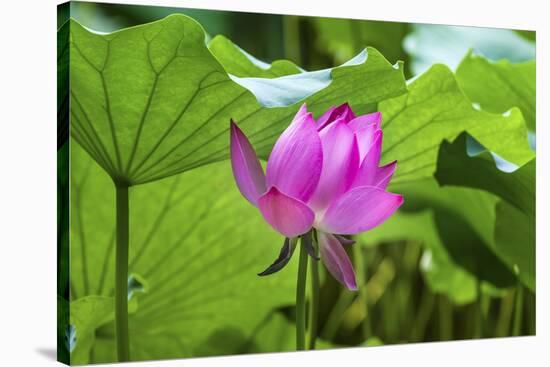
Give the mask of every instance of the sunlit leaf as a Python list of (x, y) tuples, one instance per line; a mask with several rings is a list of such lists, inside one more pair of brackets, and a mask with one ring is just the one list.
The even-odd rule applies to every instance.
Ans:
[(88, 363), (90, 352), (93, 347), (95, 339), (95, 332), (98, 327), (106, 322), (108, 319), (113, 317), (114, 307), (114, 299), (111, 297), (97, 296), (87, 296), (71, 302), (70, 309), (70, 325), (73, 325), (75, 329), (75, 347), (71, 355), (71, 363), (76, 364), (81, 364)]
[[(404, 93), (405, 89), (402, 71), (393, 67), (375, 49), (367, 49), (360, 64), (345, 66), (324, 72), (299, 73), (299, 80), (308, 79), (316, 88), (305, 88), (302, 83), (286, 84), (288, 96), (300, 96), (300, 102), (293, 97), (291, 106), (280, 108), (266, 108), (259, 104), (255, 96), (232, 79), (221, 64), (235, 71), (236, 62), (248, 62), (242, 70), (261, 72), (247, 56), (239, 61), (230, 56), (235, 53), (216, 52), (216, 58), (206, 46), (204, 31), (198, 23), (184, 15), (172, 15), (162, 20), (104, 35), (91, 33), (75, 21), (71, 21), (71, 97), (72, 135), (113, 179), (133, 184), (150, 182), (228, 157), (228, 131), (230, 117), (237, 121), (261, 155), (267, 155), (276, 138), (288, 124), (302, 102), (306, 101), (311, 111), (319, 114), (331, 106), (347, 101), (355, 104), (357, 109), (372, 110), (378, 101)], [(269, 88), (272, 79), (266, 77), (261, 89)], [(272, 88), (281, 88), (277, 82)]]
[(528, 144), (526, 126), (520, 111), (515, 108), (506, 116), (479, 111), (473, 108), (470, 102), (460, 89), (452, 72), (444, 65), (435, 65), (411, 83), (407, 94), (381, 102), (379, 107), (383, 117), (382, 127), (384, 136), (382, 162), (388, 162), (394, 160), (398, 161), (397, 169), (392, 182), (396, 183), (431, 177), (434, 172), (440, 143), (445, 139), (452, 140), (460, 133), (465, 130), (490, 150), (495, 152), (507, 160), (520, 165), (531, 159), (534, 155)]
[(484, 110), (496, 113), (503, 113), (514, 107), (520, 108), (530, 130), (535, 130), (536, 112), (536, 61), (529, 61), (518, 63), (512, 63), (506, 60), (501, 60), (497, 62), (493, 62), (481, 56), (469, 52), (459, 65), (456, 72), (458, 82), (470, 99)]
[[(270, 64), (264, 62), (256, 58), (237, 46), (223, 35), (218, 35), (209, 42), (208, 47), (214, 56), (218, 58), (228, 73), (238, 77), (248, 77), (252, 76), (260, 78), (272, 78), (295, 74), (303, 72), (303, 70), (289, 60), (277, 60)], [(348, 59), (354, 56), (352, 54)]]

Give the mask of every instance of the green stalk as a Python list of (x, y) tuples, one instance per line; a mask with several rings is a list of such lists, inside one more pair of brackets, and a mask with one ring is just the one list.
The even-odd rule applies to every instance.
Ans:
[(115, 183), (116, 189), (116, 260), (115, 283), (115, 330), (118, 361), (123, 362), (130, 360), (129, 351), (128, 314), (128, 261), (129, 239), (129, 214), (128, 185), (123, 183)]
[(515, 306), (512, 334), (514, 336), (519, 336), (521, 332), (522, 321), (523, 307), (523, 287), (520, 281), (518, 279), (518, 284), (516, 289)]
[(372, 334), (369, 311), (369, 307), (367, 301), (367, 271), (363, 257), (362, 248), (358, 242), (352, 246), (354, 258), (354, 264), (356, 272), (356, 277), (358, 289), (358, 301), (361, 306), (362, 318), (361, 326), (362, 330), (362, 336), (364, 341), (368, 340)]
[(504, 297), (503, 297), (500, 303), (500, 308), (497, 323), (495, 330), (495, 337), (504, 337), (509, 335), (512, 318), (514, 303), (515, 291), (511, 291)]
[(296, 294), (296, 350), (305, 350), (306, 309), (306, 292), (307, 270), (308, 254), (304, 242), (309, 240), (310, 242), (311, 231), (302, 236), (300, 251), (298, 272)]
[(415, 322), (413, 325), (409, 342), (420, 342), (425, 339), (426, 331), (427, 327), (430, 320), (431, 315), (433, 311), (435, 302), (435, 297), (426, 287), (423, 291), (419, 307), (417, 313), (415, 317)]
[[(318, 331), (318, 320), (319, 298), (319, 266), (318, 261), (313, 258), (310, 258), (311, 264), (311, 299), (310, 303), (311, 307), (310, 318), (310, 330), (309, 349), (314, 351), (316, 344), (316, 339)], [(318, 252), (315, 240), (314, 244), (317, 254)]]
[(484, 336), (485, 321), (484, 318), (482, 302), (482, 293), (481, 280), (476, 279), (476, 311), (477, 320), (476, 327), (475, 338), (483, 338)]

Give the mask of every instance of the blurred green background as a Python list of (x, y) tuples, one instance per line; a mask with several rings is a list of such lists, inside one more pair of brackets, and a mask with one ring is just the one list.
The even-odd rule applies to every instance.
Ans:
[[(397, 240), (388, 240), (390, 236), (384, 233), (360, 236), (350, 255), (356, 265), (361, 291), (355, 294), (344, 289), (330, 276), (322, 276), (320, 320), (320, 347), (371, 345), (450, 340), (535, 334), (535, 293), (520, 284), (496, 287), (481, 276), (475, 278), (426, 243), (448, 240), (431, 238), (431, 233), (414, 233), (426, 220), (455, 221), (451, 215), (427, 219), (415, 212), (416, 206), (429, 205), (411, 200), (402, 217), (395, 219), (395, 231), (401, 230), (406, 234)], [(435, 63), (444, 63), (454, 71), (470, 49), (492, 61), (505, 59), (515, 63), (535, 59), (535, 32), (483, 28), (292, 16), (175, 8), (71, 2), (70, 7), (60, 8), (90, 30), (108, 32), (157, 20), (174, 13), (185, 14), (197, 20), (211, 38), (221, 33), (252, 55), (268, 63), (280, 59), (289, 59), (309, 71), (340, 65), (360, 52), (366, 45), (376, 47), (392, 64), (403, 60), (406, 79), (414, 78)], [(287, 326), (294, 321), (294, 307), (284, 305), (268, 315), (255, 332), (252, 341), (225, 330), (210, 337), (211, 351), (207, 345), (200, 355), (281, 350), (292, 350), (293, 344), (285, 341), (294, 332)], [(101, 340), (112, 337), (112, 330), (104, 327), (95, 332), (98, 342), (92, 354), (90, 361), (104, 361)], [(78, 151), (81, 161), (72, 163), (82, 177), (93, 164)], [(225, 346), (231, 338), (239, 341), (239, 347)], [(273, 341), (269, 347), (262, 348), (261, 339)], [(434, 257), (436, 264), (448, 264), (448, 268), (434, 269)], [(105, 242), (109, 242), (110, 232), (105, 234)], [(159, 185), (169, 186), (171, 181)]]

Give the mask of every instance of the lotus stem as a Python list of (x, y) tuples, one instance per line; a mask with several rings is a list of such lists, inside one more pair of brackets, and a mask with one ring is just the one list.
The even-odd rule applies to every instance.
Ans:
[[(316, 345), (316, 341), (318, 330), (318, 322), (319, 300), (319, 289), (320, 285), (319, 276), (319, 261), (310, 256), (311, 266), (311, 299), (310, 303), (311, 307), (310, 312), (310, 328), (309, 349), (314, 350)], [(318, 247), (315, 240), (314, 242), (314, 246), (317, 254), (318, 252)]]
[(306, 292), (307, 270), (308, 255), (304, 241), (311, 241), (311, 231), (302, 236), (300, 251), (298, 272), (296, 294), (296, 350), (305, 350), (306, 309)]
[(523, 287), (520, 281), (518, 279), (518, 284), (516, 288), (515, 305), (512, 333), (513, 336), (517, 336), (521, 335), (522, 318), (523, 310)]
[(130, 360), (129, 349), (128, 315), (128, 264), (129, 242), (129, 214), (128, 185), (120, 183), (115, 183), (116, 189), (116, 256), (115, 291), (115, 330), (118, 361), (123, 362)]

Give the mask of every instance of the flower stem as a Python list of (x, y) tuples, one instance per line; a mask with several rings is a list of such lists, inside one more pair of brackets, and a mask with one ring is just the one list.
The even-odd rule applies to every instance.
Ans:
[[(314, 350), (316, 345), (316, 341), (318, 330), (318, 320), (319, 298), (319, 288), (320, 284), (319, 277), (319, 261), (311, 257), (310, 256), (311, 266), (311, 298), (310, 305), (311, 303), (310, 316), (310, 330), (309, 349)], [(316, 253), (318, 253), (317, 246), (314, 240), (314, 246), (316, 250)]]
[(129, 215), (128, 184), (116, 183), (116, 260), (115, 283), (115, 330), (118, 361), (121, 362), (129, 361), (128, 313), (128, 261), (129, 239)]
[(523, 310), (523, 287), (519, 280), (516, 288), (515, 301), (514, 320), (513, 318), (512, 335), (517, 336), (521, 335), (522, 318)]
[(297, 281), (296, 296), (296, 350), (305, 350), (305, 340), (306, 318), (306, 292), (307, 270), (308, 255), (304, 241), (311, 241), (311, 233), (309, 232), (302, 236), (302, 240), (300, 248), (299, 264)]

